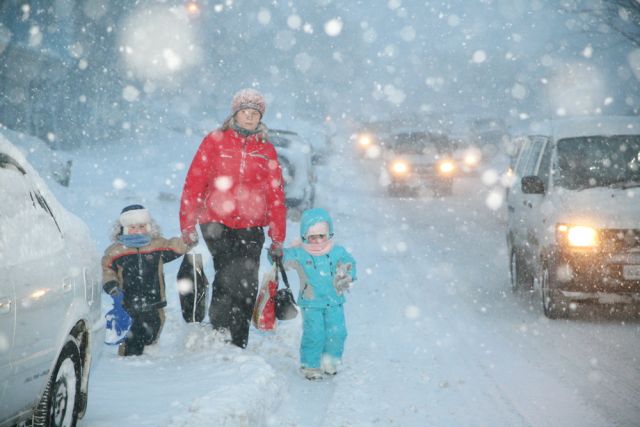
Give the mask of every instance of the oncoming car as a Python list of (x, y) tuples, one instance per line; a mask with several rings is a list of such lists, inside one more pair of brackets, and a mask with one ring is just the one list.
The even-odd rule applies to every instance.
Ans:
[(427, 132), (411, 132), (398, 133), (390, 136), (385, 145), (384, 162), (381, 178), (382, 183), (386, 186), (389, 194), (394, 195), (418, 191), (422, 189), (430, 190), (437, 196), (452, 195), (453, 182), (459, 169), (453, 158), (454, 146), (446, 136)]
[(46, 185), (16, 147), (0, 135), (0, 427), (27, 424), (37, 426), (72, 426), (85, 413), (88, 400), (88, 382), (90, 369), (103, 344), (104, 333), (100, 304), (99, 259), (89, 235), (88, 227), (79, 219), (68, 212), (58, 203)]
[(584, 117), (572, 119), (555, 120), (548, 124), (548, 129), (523, 140), (515, 165), (516, 184), (510, 188), (507, 196), (508, 212), (507, 242), (509, 246), (512, 288), (532, 288), (536, 277), (541, 289), (543, 310), (546, 316), (552, 318), (568, 316), (578, 302), (621, 303), (640, 303), (640, 117)]

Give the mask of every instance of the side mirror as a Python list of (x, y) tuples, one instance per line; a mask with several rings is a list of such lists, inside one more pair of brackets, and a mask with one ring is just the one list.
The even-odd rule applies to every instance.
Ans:
[(544, 184), (541, 178), (537, 176), (526, 176), (521, 179), (521, 184), (522, 192), (526, 194), (544, 194), (545, 192)]

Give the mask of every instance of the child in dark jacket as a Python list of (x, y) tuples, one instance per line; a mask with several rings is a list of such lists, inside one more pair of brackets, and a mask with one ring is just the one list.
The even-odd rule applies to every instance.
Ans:
[(113, 243), (105, 251), (102, 261), (104, 291), (113, 297), (123, 295), (123, 306), (132, 319), (132, 324), (129, 332), (119, 348), (119, 354), (125, 356), (143, 354), (145, 345), (153, 344), (158, 340), (164, 320), (164, 309), (166, 305), (163, 263), (171, 261), (186, 253), (188, 248), (181, 238), (166, 239), (161, 237), (159, 228), (146, 209), (140, 205), (130, 205), (123, 209), (112, 233)]
[(318, 380), (323, 378), (323, 374), (334, 376), (337, 372), (337, 366), (341, 361), (347, 334), (343, 306), (345, 300), (344, 293), (356, 278), (355, 260), (344, 247), (333, 243), (333, 222), (328, 212), (324, 209), (317, 208), (303, 211), (300, 226), (301, 245), (284, 249), (283, 260), (285, 268), (296, 268), (300, 278), (300, 291), (297, 303), (301, 309), (303, 320), (303, 331), (300, 350), (301, 371), (308, 380)]

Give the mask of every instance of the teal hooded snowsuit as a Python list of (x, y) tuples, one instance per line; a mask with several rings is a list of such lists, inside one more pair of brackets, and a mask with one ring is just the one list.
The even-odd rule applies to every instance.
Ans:
[[(354, 258), (341, 246), (335, 244), (327, 254), (317, 256), (311, 255), (302, 247), (284, 248), (283, 262), (286, 267), (296, 269), (300, 278), (300, 290), (298, 301), (303, 317), (303, 333), (301, 341), (300, 355), (302, 367), (319, 369), (322, 357), (331, 357), (335, 362), (341, 359), (347, 334), (344, 317), (343, 305), (345, 296), (337, 293), (333, 283), (337, 268), (339, 264), (351, 264), (350, 273), (352, 280), (356, 280), (356, 264)], [(303, 212), (300, 225), (300, 237), (304, 242), (308, 229), (319, 222), (327, 222), (329, 227), (330, 239), (333, 234), (333, 222), (328, 212), (324, 209), (314, 208)]]

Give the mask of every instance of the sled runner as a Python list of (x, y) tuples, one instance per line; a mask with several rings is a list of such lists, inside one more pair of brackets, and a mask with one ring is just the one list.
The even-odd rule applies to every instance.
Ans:
[(206, 296), (208, 284), (203, 268), (202, 254), (187, 253), (184, 256), (178, 271), (177, 277), (180, 303), (183, 317), (186, 322), (202, 322), (205, 316), (206, 302)]

